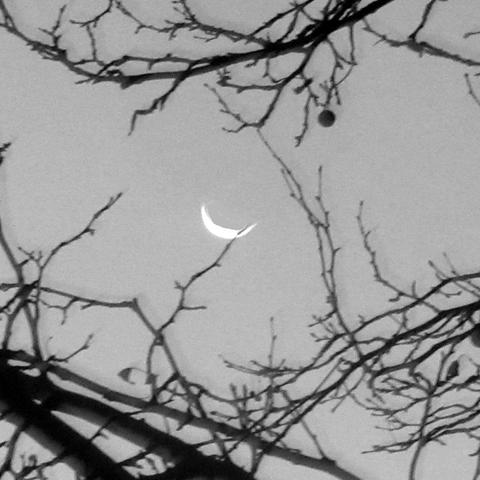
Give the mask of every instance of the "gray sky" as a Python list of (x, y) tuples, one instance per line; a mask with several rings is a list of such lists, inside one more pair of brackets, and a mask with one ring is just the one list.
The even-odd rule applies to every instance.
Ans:
[[(219, 113), (218, 104), (203, 83), (214, 78), (191, 80), (174, 96), (163, 112), (141, 120), (134, 135), (127, 136), (131, 112), (158, 92), (156, 84), (125, 92), (112, 85), (74, 85), (75, 78), (58, 65), (44, 61), (1, 31), (0, 65), (9, 66), (0, 70), (0, 141), (15, 140), (10, 154), (0, 173), (0, 211), (11, 239), (28, 249), (48, 249), (83, 226), (108, 197), (122, 190), (126, 195), (97, 225), (97, 234), (71, 247), (58, 257), (49, 274), (50, 285), (67, 287), (80, 293), (117, 299), (139, 296), (152, 317), (164, 322), (177, 297), (173, 281), (185, 281), (194, 271), (212, 261), (225, 243), (207, 234), (200, 220), (200, 206), (207, 202), (212, 217), (222, 225), (236, 227), (257, 221), (258, 226), (246, 237), (238, 241), (222, 265), (192, 291), (191, 302), (209, 305), (207, 310), (182, 316), (171, 337), (186, 374), (224, 392), (236, 374), (223, 368), (219, 354), (241, 363), (266, 356), (269, 340), (269, 318), (274, 315), (279, 336), (279, 355), (302, 360), (312, 351), (306, 325), (322, 300), (313, 238), (303, 215), (290, 198), (277, 166), (252, 130), (234, 136), (220, 130), (229, 121)], [(318, 165), (324, 165), (325, 200), (332, 214), (335, 235), (342, 250), (340, 256), (341, 294), (351, 318), (379, 310), (379, 290), (371, 279), (355, 221), (359, 202), (364, 199), (366, 224), (376, 229), (373, 241), (385, 271), (403, 287), (415, 280), (425, 288), (434, 281), (426, 260), (442, 261), (443, 252), (448, 252), (457, 266), (467, 272), (477, 269), (480, 262), (480, 197), (478, 193), (480, 108), (467, 96), (462, 68), (444, 61), (416, 57), (413, 53), (380, 46), (370, 49), (373, 39), (365, 37), (360, 45), (360, 64), (342, 92), (344, 105), (337, 108), (338, 122), (329, 130), (314, 125), (301, 148), (292, 147), (297, 127), (287, 105), (280, 108), (265, 135), (298, 175), (309, 192), (314, 190)], [(96, 332), (95, 355), (81, 355), (72, 363), (116, 388), (132, 391), (115, 376), (123, 366), (142, 366), (138, 355), (148, 339), (129, 317), (85, 312), (73, 317), (50, 347), (53, 352), (79, 342), (80, 333)], [(359, 456), (359, 452), (377, 439), (365, 412), (346, 408), (333, 418), (325, 414), (318, 420), (327, 437), (320, 437), (335, 458), (368, 480), (404, 479), (409, 457)], [(432, 449), (434, 461), (422, 463), (423, 478), (463, 478), (458, 469), (468, 461), (463, 453), (452, 449), (447, 459)], [(265, 478), (289, 478), (289, 469), (267, 473)], [(53, 321), (45, 330), (58, 333), (58, 322)], [(111, 353), (112, 337), (119, 354)]]

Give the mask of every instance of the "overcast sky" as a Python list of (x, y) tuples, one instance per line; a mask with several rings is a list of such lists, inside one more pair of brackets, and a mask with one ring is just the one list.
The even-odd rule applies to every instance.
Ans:
[[(183, 281), (218, 255), (225, 242), (211, 236), (201, 224), (200, 207), (206, 202), (213, 219), (223, 226), (238, 228), (257, 221), (257, 228), (236, 243), (221, 266), (193, 290), (190, 301), (207, 305), (208, 310), (183, 315), (170, 334), (186, 374), (224, 392), (233, 373), (224, 369), (219, 354), (241, 363), (266, 356), (269, 340), (269, 318), (275, 316), (281, 355), (302, 360), (312, 351), (306, 326), (321, 302), (319, 269), (316, 262), (314, 239), (301, 212), (289, 197), (278, 167), (252, 130), (233, 135), (221, 130), (229, 121), (222, 115), (213, 95), (202, 85), (215, 77), (190, 80), (170, 101), (163, 112), (141, 119), (133, 136), (127, 136), (131, 113), (158, 92), (156, 84), (123, 92), (113, 85), (75, 85), (76, 78), (61, 66), (44, 61), (19, 42), (0, 31), (0, 141), (14, 140), (10, 155), (0, 171), (0, 212), (10, 239), (27, 249), (48, 249), (86, 224), (92, 214), (117, 192), (124, 192), (123, 198), (98, 224), (97, 233), (60, 254), (47, 277), (51, 285), (98, 297), (116, 299), (138, 296), (159, 325), (170, 313), (177, 297), (173, 281)], [(433, 279), (427, 260), (442, 262), (446, 251), (458, 267), (467, 272), (477, 269), (480, 263), (480, 197), (478, 193), (480, 109), (467, 94), (462, 68), (441, 60), (417, 57), (411, 52), (371, 46), (374, 41), (365, 37), (359, 47), (359, 65), (343, 90), (343, 106), (336, 108), (337, 123), (329, 129), (314, 125), (301, 148), (292, 147), (296, 129), (287, 106), (280, 109), (266, 132), (267, 137), (311, 193), (314, 189), (318, 165), (324, 168), (325, 200), (331, 212), (337, 242), (342, 248), (340, 259), (341, 294), (348, 314), (371, 313), (381, 308), (361, 245), (355, 218), (360, 200), (365, 200), (365, 221), (376, 230), (373, 239), (382, 266), (400, 285), (407, 286), (414, 280), (426, 288)], [(83, 313), (67, 324), (49, 349), (66, 353), (82, 332), (95, 331), (96, 356), (85, 354), (73, 361), (77, 368), (117, 388), (125, 387), (116, 375), (123, 366), (142, 366), (139, 354), (148, 338), (128, 316)], [(341, 463), (367, 480), (404, 479), (409, 457), (362, 456), (358, 453), (376, 440), (366, 413), (347, 408), (332, 420), (327, 414), (319, 420), (326, 448)], [(459, 452), (460, 467), (453, 449), (449, 458), (434, 455), (435, 461), (421, 464), (426, 478), (462, 478), (458, 469), (468, 463), (464, 452)], [(266, 474), (265, 478), (288, 478), (287, 470)], [(44, 327), (58, 333), (58, 322)], [(121, 356), (112, 354), (113, 341)], [(394, 32), (402, 31), (399, 21)]]

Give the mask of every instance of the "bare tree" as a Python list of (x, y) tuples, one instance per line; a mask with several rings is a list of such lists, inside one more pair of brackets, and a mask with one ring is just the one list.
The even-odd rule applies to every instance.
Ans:
[[(383, 275), (360, 207), (358, 216), (359, 236), (370, 259), (374, 278), (392, 295), (387, 306), (368, 318), (347, 316), (340, 300), (337, 256), (339, 249), (334, 238), (322, 189), (320, 169), (317, 195), (309, 199), (290, 168), (259, 131), (260, 137), (278, 164), (290, 194), (305, 215), (315, 237), (323, 287), (324, 311), (315, 313), (310, 329), (316, 352), (309, 361), (299, 364), (299, 359), (277, 359), (276, 334), (272, 320), (271, 345), (265, 360), (256, 359), (244, 366), (225, 359), (225, 365), (261, 380), (253, 387), (251, 382), (230, 385), (230, 396), (213, 390), (183, 373), (169, 339), (169, 329), (185, 314), (206, 307), (190, 303), (190, 290), (226, 260), (236, 241), (230, 241), (214, 260), (182, 282), (177, 282), (178, 300), (170, 316), (161, 322), (149, 318), (137, 297), (120, 301), (86, 296), (50, 285), (45, 273), (63, 250), (95, 232), (95, 222), (121, 200), (121, 193), (113, 197), (78, 230), (48, 252), (15, 249), (0, 228), (0, 244), (15, 280), (0, 283), (4, 298), (1, 313), (3, 335), (0, 365), (0, 399), (3, 423), (13, 426), (2, 446), (4, 453), (0, 477), (9, 474), (17, 478), (47, 478), (64, 463), (72, 467), (81, 478), (147, 478), (156, 479), (225, 478), (254, 478), (264, 456), (273, 456), (345, 479), (360, 479), (324, 452), (321, 433), (310, 421), (311, 414), (323, 409), (334, 409), (347, 400), (385, 419), (384, 427), (397, 432), (396, 441), (372, 446), (372, 452), (413, 450), (409, 479), (415, 479), (416, 466), (422, 450), (432, 442), (440, 442), (452, 435), (465, 436), (478, 445), (478, 386), (480, 367), (471, 358), (461, 359), (455, 349), (464, 340), (479, 344), (480, 272), (460, 273), (450, 264), (447, 271), (431, 263), (437, 281), (426, 291), (397, 286)], [(116, 310), (130, 312), (133, 330), (141, 325), (151, 336), (142, 361), (148, 399), (127, 395), (97, 382), (68, 365), (74, 356), (87, 354), (93, 334), (85, 331), (83, 343), (66, 355), (46, 354), (44, 326), (52, 314), (59, 314), (65, 322), (74, 310)], [(292, 432), (304, 431), (317, 450), (316, 456), (304, 454), (290, 439)], [(21, 441), (26, 437), (33, 438), (51, 453), (30, 454)], [(80, 434), (72, 418), (88, 421), (94, 427), (89, 436)], [(170, 367), (159, 374), (154, 367), (154, 356), (160, 353)], [(118, 447), (119, 438), (136, 447), (132, 454), (126, 457)], [(185, 440), (193, 430), (204, 432), (205, 440), (194, 444)], [(134, 368), (119, 370), (118, 375), (128, 383)], [(25, 333), (19, 346), (14, 333), (23, 328)], [(158, 427), (157, 418), (169, 419), (163, 427)], [(8, 151), (8, 145), (2, 146), (2, 156)], [(470, 365), (467, 374), (462, 363)]]
[[(201, 305), (190, 305), (189, 292), (202, 278), (220, 266), (235, 242), (229, 242), (214, 261), (192, 275), (184, 283), (177, 282), (178, 301), (170, 316), (159, 325), (147, 317), (138, 298), (115, 301), (87, 297), (51, 286), (45, 279), (48, 268), (63, 250), (84, 237), (95, 233), (95, 222), (118, 202), (122, 195), (118, 193), (92, 216), (86, 225), (47, 252), (14, 249), (0, 227), (0, 244), (16, 280), (1, 283), (0, 287), (6, 298), (0, 311), (4, 327), (0, 365), (0, 401), (4, 423), (13, 424), (14, 430), (2, 445), (6, 450), (0, 470), (0, 477), (11, 473), (16, 479), (35, 475), (45, 479), (58, 464), (67, 464), (84, 478), (246, 478), (253, 478), (263, 457), (270, 455), (333, 474), (339, 478), (352, 480), (358, 477), (342, 468), (324, 453), (314, 435), (303, 420), (303, 412), (292, 406), (308, 402), (308, 397), (298, 400), (291, 399), (287, 387), (318, 367), (318, 358), (299, 370), (278, 365), (275, 356), (275, 336), (272, 330), (272, 343), (267, 365), (256, 362), (246, 368), (226, 361), (226, 365), (263, 379), (263, 385), (255, 390), (246, 384), (231, 387), (231, 396), (225, 397), (188, 378), (181, 370), (168, 338), (169, 328), (179, 320), (179, 314), (206, 308)], [(132, 328), (142, 325), (152, 337), (143, 359), (145, 380), (150, 392), (148, 399), (127, 395), (107, 387), (69, 368), (69, 362), (78, 355), (87, 351), (94, 335), (85, 331), (85, 341), (65, 357), (46, 353), (45, 333), (41, 330), (52, 314), (60, 313), (64, 324), (75, 309), (128, 310), (133, 318)], [(309, 456), (288, 447), (282, 440), (298, 422), (308, 433), (318, 450), (319, 457)], [(208, 434), (207, 439), (199, 444), (190, 444), (177, 437), (177, 432), (154, 427), (142, 419), (161, 417), (174, 422), (177, 430), (200, 429)], [(95, 442), (108, 434), (123, 438), (138, 448), (138, 452), (127, 458), (115, 458), (115, 440), (111, 440), (113, 454), (107, 454)], [(59, 416), (59, 412), (90, 422), (97, 427), (88, 438), (83, 436)], [(49, 457), (40, 458), (21, 449), (22, 437), (31, 437), (52, 453)], [(170, 368), (160, 375), (153, 369), (153, 358), (160, 349)], [(235, 462), (237, 450), (247, 444), (251, 452), (249, 463), (237, 466)], [(133, 367), (118, 371), (119, 377), (129, 382)], [(22, 321), (27, 326), (19, 346), (14, 333), (22, 328)], [(288, 168), (284, 173), (286, 180), (296, 182)], [(2, 155), (7, 153), (10, 144), (3, 144)], [(149, 474), (142, 474), (146, 464), (151, 467)], [(327, 256), (332, 253), (327, 245)]]
[[(266, 125), (283, 102), (293, 97), (298, 108), (294, 118), (300, 123), (295, 138), (296, 146), (302, 142), (315, 117), (322, 126), (332, 126), (341, 103), (341, 89), (361, 60), (356, 53), (356, 42), (383, 43), (395, 48), (405, 48), (420, 56), (427, 55), (439, 57), (463, 65), (469, 94), (479, 104), (469, 69), (480, 66), (480, 61), (454, 50), (468, 49), (479, 33), (473, 19), (465, 16), (463, 36), (451, 51), (428, 32), (450, 16), (465, 15), (460, 9), (440, 0), (421, 1), (408, 6), (417, 20), (410, 33), (404, 38), (395, 38), (375, 27), (376, 19), (388, 14), (390, 6), (399, 3), (394, 0), (308, 0), (293, 2), (277, 1), (267, 14), (253, 6), (238, 3), (228, 4), (237, 16), (224, 20), (217, 12), (218, 6), (211, 7), (186, 0), (147, 2), (107, 0), (92, 5), (74, 1), (52, 8), (50, 24), (31, 25), (14, 2), (0, 1), (0, 27), (18, 38), (45, 59), (60, 63), (76, 75), (80, 83), (113, 83), (124, 89), (147, 84), (158, 84), (161, 93), (132, 114), (131, 132), (135, 127), (139, 118), (162, 109), (170, 98), (191, 78), (204, 77), (230, 122), (227, 131), (237, 132), (248, 127), (260, 128)], [(409, 28), (390, 18), (386, 22), (392, 30)], [(121, 36), (123, 48), (118, 46), (118, 37), (112, 34), (112, 25), (117, 27), (116, 34)], [(216, 79), (209, 78), (215, 72)]]
[[(310, 422), (312, 413), (351, 401), (384, 420), (383, 427), (396, 433), (395, 442), (372, 445), (372, 452), (413, 451), (409, 479), (414, 480), (420, 455), (428, 445), (456, 436), (467, 438), (478, 458), (478, 390), (480, 371), (475, 359), (459, 354), (458, 347), (464, 341), (479, 346), (480, 271), (459, 272), (446, 256), (445, 267), (431, 262), (434, 281), (429, 289), (398, 285), (385, 276), (377, 259), (374, 241), (366, 223), (362, 204), (358, 214), (359, 238), (369, 258), (374, 280), (391, 296), (376, 314), (361, 318), (347, 315), (339, 293), (338, 245), (333, 233), (319, 169), (317, 193), (310, 199), (288, 165), (264, 137), (264, 128), (289, 95), (298, 100), (300, 126), (295, 143), (302, 142), (315, 116), (324, 127), (334, 124), (342, 87), (357, 65), (356, 47), (359, 35), (366, 35), (393, 48), (406, 48), (419, 55), (432, 55), (470, 67), (478, 67), (478, 61), (421, 38), (447, 2), (431, 0), (418, 7), (418, 23), (406, 38), (395, 38), (375, 27), (376, 17), (395, 0), (351, 1), (306, 1), (285, 5), (253, 26), (234, 26), (183, 0), (157, 10), (153, 22), (142, 3), (109, 0), (91, 10), (73, 2), (53, 9), (49, 25), (29, 25), (13, 2), (0, 1), (1, 26), (46, 59), (62, 64), (86, 83), (109, 82), (124, 88), (156, 82), (164, 89), (149, 104), (132, 113), (132, 132), (139, 117), (158, 111), (190, 78), (204, 76), (224, 111), (234, 123), (229, 132), (253, 127), (279, 166), (290, 195), (303, 212), (315, 239), (323, 290), (323, 311), (316, 312), (310, 327), (316, 353), (306, 362), (277, 358), (275, 325), (272, 320), (271, 345), (265, 360), (257, 359), (244, 366), (225, 359), (225, 365), (261, 381), (254, 389), (249, 382), (230, 386), (229, 396), (212, 390), (182, 372), (168, 333), (182, 315), (205, 307), (190, 303), (190, 291), (234, 253), (236, 239), (231, 242), (207, 265), (176, 285), (179, 300), (168, 318), (162, 321), (149, 318), (138, 297), (122, 300), (89, 297), (50, 284), (45, 273), (63, 250), (95, 232), (95, 222), (119, 202), (122, 194), (115, 195), (78, 230), (47, 253), (15, 248), (0, 227), (0, 246), (11, 270), (2, 280), (0, 318), (3, 326), (0, 365), (0, 401), (7, 440), (2, 443), (0, 478), (47, 478), (65, 463), (83, 478), (254, 478), (264, 457), (273, 456), (345, 479), (359, 479), (325, 452), (319, 432)], [(88, 352), (93, 333), (85, 331), (84, 342), (65, 356), (47, 354), (42, 327), (50, 314), (60, 314), (65, 322), (74, 310), (127, 311), (135, 323), (145, 329), (150, 339), (142, 360), (148, 399), (127, 395), (106, 386), (69, 367), (72, 358)], [(131, 37), (128, 49), (111, 52), (112, 44), (104, 40), (109, 23), (120, 22)], [(307, 455), (289, 440), (300, 429), (316, 447), (317, 455)], [(34, 455), (22, 443), (28, 436), (50, 451)], [(95, 425), (89, 436), (81, 434), (70, 417)], [(153, 367), (153, 358), (161, 353), (169, 368), (160, 374)], [(116, 446), (121, 438), (136, 448), (128, 457)], [(194, 444), (187, 440), (191, 431), (202, 431), (205, 440)], [(29, 342), (17, 345), (14, 332), (23, 327)], [(467, 92), (478, 102), (470, 74), (466, 72)], [(117, 372), (128, 383), (133, 367)], [(478, 33), (472, 27), (463, 40), (476, 39)], [(241, 109), (254, 98), (257, 111)], [(0, 146), (0, 165), (10, 144)], [(472, 478), (480, 478), (480, 465), (475, 466)], [(157, 427), (158, 419), (169, 419), (163, 428)], [(319, 58), (329, 66), (317, 71)], [(213, 82), (206, 75), (217, 74)]]

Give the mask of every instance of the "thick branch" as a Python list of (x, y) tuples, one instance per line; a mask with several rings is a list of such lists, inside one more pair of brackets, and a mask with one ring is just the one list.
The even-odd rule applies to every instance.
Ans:
[(53, 444), (58, 446), (58, 452), (61, 458), (71, 459), (74, 464), (80, 464), (89, 478), (101, 478), (107, 480), (135, 480), (132, 476), (105, 454), (88, 439), (84, 437), (44, 408), (34, 402), (29, 395), (25, 375), (3, 361), (0, 364), (0, 402), (7, 406), (8, 412), (20, 417), (25, 424), (38, 431)]

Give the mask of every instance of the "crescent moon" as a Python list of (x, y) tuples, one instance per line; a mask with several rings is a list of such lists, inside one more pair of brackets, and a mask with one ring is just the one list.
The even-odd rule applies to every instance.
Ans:
[(213, 235), (220, 238), (230, 240), (238, 237), (242, 237), (248, 234), (256, 225), (256, 223), (245, 227), (241, 229), (235, 229), (223, 227), (214, 223), (208, 212), (208, 211), (205, 205), (202, 205), (201, 210), (201, 215), (203, 223), (206, 229)]

